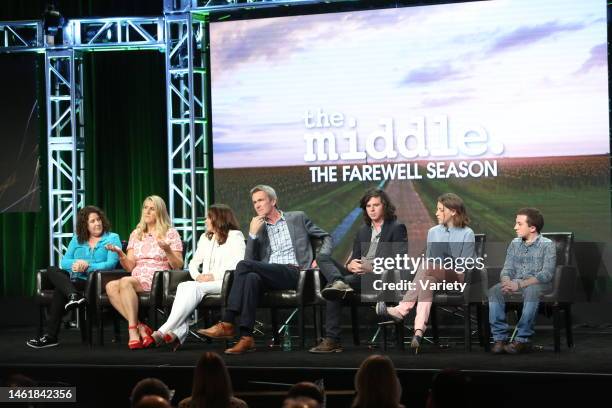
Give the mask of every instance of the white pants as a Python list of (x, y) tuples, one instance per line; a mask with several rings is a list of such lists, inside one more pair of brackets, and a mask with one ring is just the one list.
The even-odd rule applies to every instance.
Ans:
[(192, 314), (205, 295), (212, 294), (218, 294), (221, 292), (222, 280), (205, 282), (189, 281), (183, 282), (178, 285), (174, 302), (169, 316), (166, 322), (157, 330), (165, 335), (168, 331), (172, 331), (182, 343), (183, 343), (189, 331), (189, 326), (186, 319)]

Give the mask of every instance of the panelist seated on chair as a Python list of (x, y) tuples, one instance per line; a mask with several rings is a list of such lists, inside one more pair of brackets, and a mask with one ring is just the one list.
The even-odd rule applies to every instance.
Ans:
[(158, 346), (163, 343), (171, 344), (176, 348), (185, 341), (189, 330), (188, 318), (206, 295), (220, 294), (224, 275), (227, 270), (234, 270), (239, 261), (244, 260), (245, 246), (244, 236), (239, 229), (238, 222), (232, 209), (224, 204), (215, 204), (209, 207), (205, 221), (206, 225), (206, 232), (200, 237), (196, 251), (189, 265), (189, 273), (193, 281), (186, 281), (179, 284), (171, 311), (167, 320), (152, 336)]
[(39, 338), (28, 340), (26, 344), (33, 348), (44, 348), (58, 345), (58, 335), (61, 323), (61, 319), (65, 311), (81, 306), (86, 300), (81, 294), (85, 287), (90, 274), (98, 270), (113, 269), (118, 261), (118, 255), (106, 249), (106, 245), (122, 245), (119, 236), (115, 233), (110, 232), (110, 224), (103, 211), (96, 206), (87, 206), (78, 211), (76, 230), (60, 263), (61, 268), (53, 267), (48, 268), (46, 275), (54, 287), (54, 291), (45, 333)]
[[(518, 236), (509, 245), (503, 268), (500, 274), (500, 282), (489, 289), (489, 321), (494, 341), (492, 352), (496, 354), (517, 354), (531, 351), (531, 338), (534, 333), (534, 327), (541, 293), (550, 292), (556, 265), (556, 249), (553, 241), (539, 234), (544, 225), (544, 218), (540, 211), (534, 208), (523, 208), (517, 212), (514, 229)], [(517, 324), (517, 333), (514, 340), (508, 345), (508, 327), (505, 310), (506, 296), (514, 297), (516, 295), (523, 300), (522, 314)]]
[(397, 306), (387, 308), (384, 303), (377, 303), (377, 313), (382, 316), (391, 318), (396, 321), (403, 321), (404, 318), (416, 304), (416, 314), (414, 324), (414, 334), (411, 341), (411, 348), (416, 352), (419, 348), (429, 319), (434, 291), (430, 289), (432, 283), (463, 283), (465, 279), (464, 268), (454, 267), (460, 265), (467, 265), (466, 260), (475, 260), (475, 236), (473, 230), (468, 226), (470, 221), (463, 201), (458, 195), (451, 193), (445, 193), (438, 197), (436, 208), (437, 225), (429, 229), (427, 234), (426, 265), (418, 268), (413, 279), (415, 289), (407, 291), (402, 300)]
[[(315, 264), (310, 238), (317, 238), (323, 241), (319, 254), (330, 256), (332, 249), (332, 240), (330, 235), (312, 222), (305, 213), (299, 211), (283, 212), (277, 208), (278, 199), (275, 191), (271, 186), (259, 185), (251, 190), (252, 203), (257, 214), (251, 221), (244, 260), (238, 263), (228, 298), (227, 306), (222, 321), (207, 329), (199, 330), (198, 333), (213, 338), (232, 338), (235, 332), (234, 325), (236, 318), (240, 315), (238, 323), (240, 339), (235, 346), (224, 351), (228, 354), (239, 354), (255, 350), (253, 335), (256, 308), (260, 295), (267, 290), (281, 290), (296, 289), (300, 270), (307, 269)], [(327, 266), (319, 265), (322, 269)]]
[[(320, 294), (326, 299), (326, 337), (315, 347), (309, 350), (312, 353), (330, 353), (343, 351), (340, 341), (340, 319), (342, 308), (342, 300), (349, 291), (361, 291), (362, 276), (367, 273), (372, 273), (371, 263), (374, 258), (394, 258), (398, 255), (408, 254), (408, 243), (406, 226), (398, 222), (395, 213), (395, 208), (385, 191), (378, 189), (371, 189), (366, 192), (360, 201), (360, 206), (363, 212), (364, 224), (359, 230), (355, 238), (351, 256), (344, 267), (327, 257), (332, 262), (331, 267), (321, 271), (328, 283)], [(320, 258), (319, 267), (324, 262)]]
[(183, 247), (179, 233), (172, 227), (165, 203), (161, 197), (153, 195), (146, 198), (143, 203), (141, 218), (136, 228), (130, 235), (126, 255), (119, 246), (108, 246), (109, 249), (117, 253), (122, 267), (131, 275), (107, 283), (106, 290), (110, 303), (128, 321), (129, 340), (128, 345), (130, 349), (139, 349), (153, 344), (152, 331), (146, 324), (138, 323), (138, 297), (137, 293), (151, 290), (152, 279), (156, 271), (175, 269), (181, 269), (183, 265), (182, 251)]

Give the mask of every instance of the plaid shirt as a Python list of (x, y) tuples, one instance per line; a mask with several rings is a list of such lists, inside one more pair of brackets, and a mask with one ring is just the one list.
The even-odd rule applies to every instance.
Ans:
[(508, 277), (512, 280), (534, 277), (541, 283), (547, 283), (551, 281), (555, 272), (556, 262), (556, 251), (555, 244), (549, 239), (540, 235), (530, 244), (528, 244), (520, 238), (515, 238), (511, 243), (508, 248), (504, 266), (500, 274), (500, 278)]
[(266, 229), (270, 242), (271, 253), (270, 256), (269, 263), (292, 265), (298, 265), (297, 260), (291, 239), (287, 223), (283, 213), (281, 211), (281, 218), (274, 224), (266, 223)]

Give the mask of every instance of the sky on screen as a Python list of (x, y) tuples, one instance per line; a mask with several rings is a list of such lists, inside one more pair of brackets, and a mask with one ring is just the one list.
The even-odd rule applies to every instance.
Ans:
[[(491, 142), (505, 145), (501, 156), (488, 151), (483, 157), (514, 157), (604, 154), (609, 152), (606, 22), (606, 7), (604, 0), (497, 0), (491, 1), (420, 7), (222, 22), (211, 24), (212, 107), (214, 160), (216, 168), (306, 164), (304, 135), (314, 130), (305, 128), (304, 119), (307, 111), (337, 112), (355, 120), (361, 151), (367, 135), (381, 128), (380, 119), (393, 118), (395, 134), (414, 127), (412, 119), (425, 117), (427, 143), (435, 145), (439, 134), (436, 117), (448, 117), (450, 142), (467, 129), (485, 129)], [(343, 133), (349, 128), (345, 126), (333, 128), (339, 153), (348, 149)]]

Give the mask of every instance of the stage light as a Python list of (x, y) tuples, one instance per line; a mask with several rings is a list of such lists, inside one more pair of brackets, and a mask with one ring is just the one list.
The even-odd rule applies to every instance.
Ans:
[(46, 5), (45, 11), (43, 15), (43, 28), (46, 38), (47, 44), (53, 46), (55, 43), (55, 38), (65, 24), (64, 18), (61, 14), (56, 8), (55, 4), (52, 2)]

